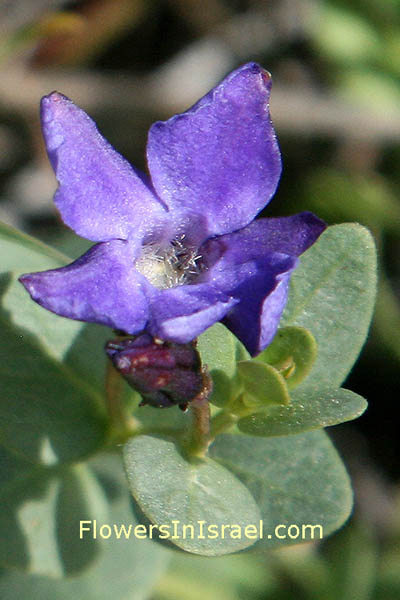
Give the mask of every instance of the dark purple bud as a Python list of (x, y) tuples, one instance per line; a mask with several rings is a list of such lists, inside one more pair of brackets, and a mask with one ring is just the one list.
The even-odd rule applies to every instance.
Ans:
[(131, 336), (124, 336), (107, 342), (105, 349), (115, 368), (121, 374), (131, 387), (141, 394), (143, 399), (140, 405), (147, 404), (163, 409), (177, 404), (183, 409), (187, 408), (187, 404), (203, 393), (209, 382), (201, 366), (201, 361), (194, 342), (186, 344), (178, 344), (155, 339), (146, 333), (135, 337)]

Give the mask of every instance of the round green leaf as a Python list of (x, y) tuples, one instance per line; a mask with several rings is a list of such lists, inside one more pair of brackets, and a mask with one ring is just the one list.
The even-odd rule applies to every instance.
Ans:
[(6, 262), (7, 270), (18, 270), (22, 272), (28, 272), (37, 270), (54, 268), (62, 266), (68, 262), (68, 258), (62, 254), (36, 239), (5, 224), (0, 221), (0, 245), (2, 256), (6, 260), (2, 262), (2, 270), (6, 270), (4, 267)]
[(179, 452), (174, 442), (164, 438), (142, 435), (132, 439), (124, 446), (124, 461), (130, 489), (140, 508), (149, 520), (156, 525), (164, 538), (184, 550), (197, 554), (212, 556), (236, 552), (254, 544), (255, 538), (246, 537), (243, 533), (246, 526), (259, 523), (259, 511), (250, 492), (231, 472), (209, 458), (188, 462)]
[[(99, 388), (103, 385), (105, 357), (103, 351), (104, 337), (97, 346), (86, 344), (81, 334), (87, 330), (83, 324), (56, 316), (34, 303), (18, 281), (17, 276), (22, 272), (52, 268), (65, 264), (66, 259), (39, 242), (3, 225), (0, 229), (0, 252), (3, 257), (2, 268), (7, 271), (0, 274), (0, 325), (2, 332), (0, 347), (0, 378), (2, 382), (0, 396), (0, 440), (5, 446), (32, 461), (47, 464), (77, 460), (93, 452), (106, 442), (107, 424), (103, 398)], [(88, 370), (88, 355), (93, 363)], [(12, 269), (18, 269), (15, 273), (7, 272)]]
[(58, 474), (48, 469), (33, 469), (19, 478), (15, 478), (1, 493), (2, 512), (0, 518), (0, 562), (3, 566), (23, 569), (36, 574), (42, 574), (59, 577), (67, 573), (75, 573), (81, 570), (94, 560), (99, 550), (99, 540), (88, 539), (79, 540), (79, 520), (92, 519), (104, 520), (106, 516), (106, 501), (102, 489), (86, 467), (82, 466), (64, 469)]
[(256, 360), (264, 362), (271, 365), (276, 369), (283, 374), (289, 389), (296, 386), (308, 375), (317, 356), (317, 345), (313, 336), (309, 330), (299, 327), (292, 327), (279, 328), (272, 342), (263, 352), (256, 357)]
[[(3, 600), (13, 600), (17, 598), (24, 598), (46, 600), (110, 600), (147, 600), (154, 585), (167, 566), (170, 554), (159, 545), (147, 539), (112, 535), (109, 539), (105, 539), (101, 545), (102, 552), (94, 563), (82, 573), (70, 578), (58, 578), (28, 574), (12, 570), (3, 572), (0, 578), (0, 595)], [(128, 528), (131, 524), (133, 529), (137, 524), (131, 510), (129, 494), (126, 489), (126, 483), (119, 456), (103, 455), (97, 459), (95, 471), (107, 488), (112, 503), (105, 523), (118, 528), (123, 524)], [(76, 537), (76, 544), (82, 544), (78, 530)], [(97, 525), (103, 524), (103, 518)], [(47, 560), (51, 561), (50, 555)]]
[(313, 537), (319, 540), (321, 529), (302, 526), (321, 526), (323, 537), (339, 528), (349, 516), (352, 506), (352, 492), (349, 478), (340, 458), (325, 432), (319, 431), (282, 438), (252, 438), (250, 443), (249, 438), (230, 435), (219, 436), (211, 447), (210, 455), (238, 477), (246, 485), (258, 504), (263, 522), (263, 536), (254, 548), (264, 549), (306, 541)]
[(212, 377), (213, 383), (213, 388), (210, 400), (211, 403), (217, 406), (224, 406), (232, 397), (235, 387), (235, 380), (237, 355), (240, 350), (239, 343), (229, 330), (220, 323), (217, 323), (201, 335), (198, 339), (198, 343), (197, 348), (199, 352), (203, 363), (208, 369)]
[(7, 344), (0, 344), (0, 377), (3, 385), (0, 394), (0, 440), (5, 446), (32, 461), (48, 464), (64, 461), (73, 461), (91, 453), (105, 442), (107, 427), (104, 412), (93, 394), (89, 393), (86, 384), (61, 363), (56, 361), (38, 349), (35, 339), (23, 330), (15, 330), (5, 321), (1, 332), (6, 336)]
[(302, 255), (300, 265), (295, 271), (292, 277), (288, 303), (282, 317), (281, 326), (298, 326), (310, 330), (316, 340), (318, 348), (317, 358), (306, 380), (300, 384), (299, 389), (314, 390), (336, 388), (340, 386), (352, 367), (366, 338), (373, 310), (376, 290), (376, 253), (374, 241), (369, 231), (357, 224), (345, 224), (330, 227), (325, 231), (314, 245)]
[(285, 436), (315, 429), (319, 429), (354, 419), (361, 415), (367, 407), (366, 401), (360, 396), (350, 390), (342, 389), (335, 390), (323, 390), (312, 392), (305, 390), (297, 392), (293, 396), (292, 403), (287, 406), (271, 406), (266, 413), (257, 413), (239, 420), (237, 425), (242, 432), (252, 435), (267, 437), (272, 436)]
[(290, 399), (285, 380), (279, 372), (270, 365), (251, 360), (249, 361), (242, 361), (238, 362), (237, 366), (241, 381), (244, 388), (244, 402), (248, 407), (263, 408), (269, 407), (272, 405), (286, 405), (290, 404)]
[(72, 468), (64, 470), (60, 483), (55, 517), (56, 521), (57, 541), (58, 552), (63, 566), (63, 572), (75, 575), (85, 569), (98, 555), (101, 550), (100, 545), (101, 540), (86, 536), (81, 539), (79, 534), (81, 521), (89, 521), (108, 522), (108, 503), (103, 490), (96, 478), (89, 469), (81, 464)]

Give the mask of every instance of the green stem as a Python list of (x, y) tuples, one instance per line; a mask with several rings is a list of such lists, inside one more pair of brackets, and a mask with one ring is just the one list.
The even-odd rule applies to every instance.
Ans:
[(210, 436), (213, 441), (217, 435), (224, 432), (229, 429), (236, 424), (238, 420), (238, 416), (232, 413), (224, 411), (221, 411), (212, 418), (211, 423), (211, 427)]
[(213, 439), (210, 436), (210, 410), (208, 400), (212, 390), (212, 380), (206, 367), (202, 368), (202, 377), (203, 381), (202, 390), (194, 400), (190, 402), (189, 407), (192, 418), (188, 438), (184, 439), (183, 445), (184, 449), (190, 457), (202, 458), (206, 455), (209, 445)]
[(123, 385), (123, 379), (110, 362), (107, 365), (105, 386), (106, 398), (106, 405), (111, 427), (111, 437), (112, 441), (126, 439), (137, 433), (140, 429), (140, 424), (128, 411), (122, 399)]
[(214, 440), (216, 436), (228, 430), (237, 423), (239, 419), (254, 412), (254, 408), (251, 408), (246, 405), (243, 398), (243, 394), (240, 394), (228, 404), (218, 413), (211, 419), (211, 426), (210, 439)]
[(210, 437), (210, 411), (207, 397), (202, 397), (191, 402), (189, 410), (190, 410), (192, 416), (192, 420), (187, 449), (190, 456), (200, 457), (204, 457), (206, 453), (211, 440)]

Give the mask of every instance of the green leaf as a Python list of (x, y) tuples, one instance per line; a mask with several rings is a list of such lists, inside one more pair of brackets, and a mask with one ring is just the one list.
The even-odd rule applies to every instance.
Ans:
[(257, 413), (239, 420), (237, 425), (240, 430), (247, 434), (259, 436), (286, 436), (337, 424), (354, 419), (361, 415), (367, 407), (367, 403), (362, 397), (351, 391), (341, 388), (342, 389), (311, 391), (303, 390), (296, 393), (292, 403), (287, 406), (270, 406), (267, 412)]
[[(338, 95), (347, 102), (357, 104), (361, 109), (375, 110), (376, 115), (383, 114), (390, 116), (395, 119), (397, 118), (400, 99), (400, 93), (397, 80), (390, 75), (379, 70), (374, 71), (369, 69), (361, 68), (357, 68), (349, 70), (342, 71), (337, 81), (337, 89)], [(372, 105), (368, 102), (367, 95), (372, 93), (377, 102)]]
[[(0, 513), (0, 564), (4, 567), (30, 569), (34, 572), (59, 573), (61, 568), (55, 551), (56, 539), (54, 524), (50, 515), (54, 515), (57, 491), (57, 483), (49, 477), (47, 472), (37, 472), (31, 470), (20, 479), (16, 479), (11, 486), (6, 486), (2, 489), (0, 497), (2, 509)], [(43, 553), (48, 560), (43, 561)]]
[[(302, 327), (311, 331), (318, 344), (317, 357), (307, 377), (291, 394), (291, 404), (287, 406), (270, 406), (267, 412), (251, 415), (240, 420), (238, 426), (241, 431), (252, 435), (265, 436), (287, 435), (337, 424), (358, 417), (366, 408), (365, 400), (351, 391), (337, 389), (347, 375), (358, 355), (367, 334), (374, 304), (376, 283), (376, 256), (374, 243), (368, 231), (360, 226), (351, 224), (330, 227), (302, 257), (300, 265), (293, 275), (288, 303), (281, 322), (284, 328)], [(275, 351), (272, 343), (272, 359), (279, 359), (279, 352)], [(301, 356), (300, 347), (297, 356)]]
[(78, 465), (71, 469), (66, 469), (63, 474), (57, 500), (56, 515), (57, 547), (63, 566), (63, 571), (67, 574), (76, 574), (85, 569), (100, 552), (99, 541), (88, 536), (80, 538), (79, 534), (81, 521), (91, 521), (108, 522), (108, 503), (103, 491), (96, 478), (86, 466)]
[(1, 321), (2, 332), (7, 343), (0, 344), (0, 376), (2, 383), (2, 389), (0, 395), (0, 440), (5, 446), (30, 460), (50, 464), (60, 461), (69, 461), (76, 460), (91, 453), (104, 443), (106, 434), (106, 426), (105, 415), (96, 396), (73, 372), (38, 348), (35, 338), (22, 329), (13, 328), (7, 321)]
[[(163, 536), (181, 549), (197, 554), (212, 556), (236, 552), (254, 544), (255, 539), (250, 539), (243, 536), (243, 529), (250, 524), (259, 523), (259, 511), (250, 492), (228, 470), (209, 458), (188, 462), (179, 452), (174, 442), (164, 438), (142, 435), (132, 439), (124, 446), (124, 460), (130, 489), (140, 508), (149, 520), (157, 525)], [(207, 532), (209, 526), (215, 526), (214, 539), (202, 533), (201, 526)], [(223, 525), (228, 526), (224, 534), (219, 533)], [(236, 525), (236, 529), (230, 529), (229, 525)]]
[[(103, 350), (104, 334), (101, 330), (100, 343), (91, 346), (85, 342), (87, 329), (84, 324), (59, 317), (42, 308), (32, 301), (16, 277), (22, 272), (53, 268), (65, 264), (66, 259), (46, 246), (10, 228), (0, 226), (0, 253), (4, 258), (2, 268), (6, 270), (0, 274), (0, 326), (2, 330), (2, 339), (0, 345), (0, 376), (2, 383), (0, 395), (0, 440), (5, 446), (32, 461), (47, 464), (76, 460), (93, 452), (105, 443), (107, 432), (107, 422), (101, 390), (105, 360)], [(90, 342), (95, 342), (92, 334)], [(91, 362), (91, 368), (85, 373)]]
[(90, 473), (87, 468), (82, 466), (64, 469), (58, 474), (48, 469), (36, 468), (18, 478), (2, 490), (1, 497), (2, 510), (0, 520), (0, 562), (3, 566), (24, 569), (36, 574), (43, 574), (59, 577), (66, 573), (75, 573), (86, 567), (97, 556), (99, 541), (91, 539), (79, 540), (79, 521), (87, 519), (104, 519), (106, 514), (106, 499), (97, 481)]
[(38, 240), (0, 223), (0, 249), (7, 260), (2, 263), (3, 270), (14, 272), (14, 276), (3, 274), (3, 283), (8, 278), (13, 279), (13, 285), (9, 285), (3, 297), (3, 305), (13, 323), (19, 328), (24, 328), (35, 335), (36, 341), (51, 355), (59, 360), (63, 360), (95, 387), (103, 389), (105, 357), (103, 347), (111, 332), (108, 328), (93, 324), (87, 325), (83, 323), (60, 317), (44, 309), (31, 300), (26, 292), (16, 278), (18, 274), (60, 267), (70, 262), (69, 258)]
[(322, 526), (323, 537), (339, 528), (349, 516), (352, 505), (352, 492), (349, 478), (341, 460), (325, 432), (318, 431), (284, 438), (251, 438), (229, 435), (219, 436), (210, 449), (210, 456), (237, 475), (244, 485), (246, 485), (258, 504), (263, 522), (263, 537), (254, 548), (267, 549), (281, 545), (286, 545), (320, 537), (320, 528), (312, 529), (304, 526)]
[(317, 356), (317, 345), (315, 339), (309, 330), (299, 327), (285, 327), (279, 329), (272, 342), (264, 351), (257, 356), (255, 360), (264, 362), (271, 365), (283, 374), (289, 389), (296, 386), (308, 375)]
[(184, 412), (179, 409), (178, 406), (173, 406), (163, 410), (148, 405), (139, 407), (135, 415), (143, 428), (147, 431), (154, 432), (152, 431), (169, 432), (174, 432), (174, 436), (178, 436), (188, 428), (188, 424), (190, 420), (190, 416), (189, 411)]
[[(45, 600), (108, 600), (112, 598), (116, 600), (147, 600), (155, 583), (165, 568), (169, 559), (169, 553), (159, 545), (147, 539), (140, 539), (133, 536), (127, 539), (123, 536), (118, 537), (113, 535), (101, 544), (102, 553), (92, 566), (73, 578), (54, 579), (53, 577), (35, 576), (11, 570), (3, 573), (0, 579), (0, 595), (3, 600), (13, 600), (17, 598), (27, 598)], [(96, 461), (95, 471), (104, 486), (111, 501), (110, 511), (106, 523), (119, 526), (124, 523), (127, 528), (138, 525), (132, 514), (120, 457), (118, 456), (102, 455)], [(82, 543), (77, 533), (76, 544)], [(50, 554), (47, 559), (51, 561)]]
[(376, 290), (376, 250), (371, 234), (364, 228), (356, 224), (344, 224), (328, 228), (319, 239), (301, 258), (301, 263), (294, 273), (292, 278), (288, 302), (281, 323), (283, 327), (291, 325), (303, 327), (311, 331), (318, 345), (318, 356), (307, 379), (295, 390), (314, 390), (336, 388), (340, 386), (352, 367), (366, 338), (373, 310)]
[(228, 329), (220, 323), (217, 323), (199, 337), (197, 347), (202, 359), (202, 363), (207, 366), (213, 380), (213, 390), (209, 401), (216, 406), (223, 406), (231, 400), (235, 392), (236, 384), (236, 361), (248, 358), (248, 354), (242, 345)]
[[(62, 254), (36, 239), (29, 236), (1, 222), (0, 223), (0, 240), (3, 258), (6, 258), (7, 270), (19, 270), (22, 272), (28, 272), (38, 270), (45, 268), (55, 268), (63, 265), (68, 262), (68, 258)], [(45, 262), (47, 266), (43, 266)], [(2, 264), (4, 267), (5, 261)]]
[(240, 378), (244, 388), (244, 395), (243, 400), (245, 405), (260, 409), (268, 407), (272, 405), (286, 405), (290, 404), (290, 399), (285, 380), (279, 372), (270, 365), (254, 361), (239, 361), (237, 366)]
[(32, 470), (32, 464), (18, 457), (13, 453), (11, 453), (4, 447), (0, 445), (0, 495), (3, 491), (3, 489), (17, 478), (23, 476)]

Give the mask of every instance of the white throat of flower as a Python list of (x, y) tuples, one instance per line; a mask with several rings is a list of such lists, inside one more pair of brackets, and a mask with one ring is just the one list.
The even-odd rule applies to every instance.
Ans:
[(159, 289), (166, 289), (189, 283), (199, 274), (202, 268), (200, 261), (201, 257), (195, 248), (187, 247), (183, 244), (184, 236), (173, 240), (169, 244), (162, 246), (158, 244), (148, 244), (143, 246), (141, 254), (135, 263), (135, 268), (143, 275), (144, 275), (153, 286)]

